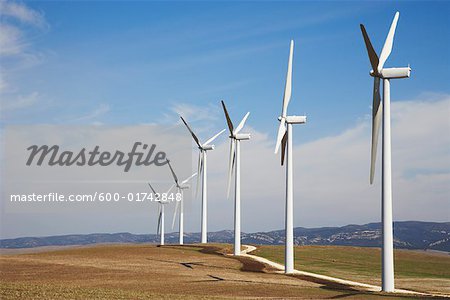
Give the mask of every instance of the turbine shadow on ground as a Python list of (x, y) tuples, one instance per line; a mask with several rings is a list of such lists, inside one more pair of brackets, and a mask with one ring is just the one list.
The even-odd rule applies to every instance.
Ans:
[(156, 259), (146, 258), (147, 260), (152, 261), (162, 262), (166, 263), (179, 265), (190, 269), (194, 269), (194, 266), (199, 266), (207, 268), (211, 268), (226, 269), (233, 270), (233, 268), (220, 266), (213, 265), (204, 263), (205, 262), (183, 262), (166, 260), (162, 260)]

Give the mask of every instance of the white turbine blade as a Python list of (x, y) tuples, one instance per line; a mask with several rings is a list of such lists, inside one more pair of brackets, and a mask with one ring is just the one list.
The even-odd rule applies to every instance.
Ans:
[(285, 123), (286, 121), (284, 117), (282, 117), (280, 123), (278, 130), (276, 144), (274, 154), (278, 153), (279, 148), (283, 137), (286, 131)]
[(399, 16), (399, 12), (396, 12), (387, 37), (381, 53), (380, 56), (378, 67), (378, 73), (380, 73), (383, 68), (384, 64), (389, 56), (392, 50), (395, 31), (397, 24)]
[(160, 204), (159, 206), (158, 220), (157, 229), (157, 234), (161, 233), (160, 232), (162, 212)]
[(373, 97), (372, 114), (372, 133), (371, 156), (370, 179), (370, 184), (374, 183), (373, 182), (375, 170), (375, 166), (377, 150), (377, 145), (378, 141), (379, 131), (382, 119), (382, 105), (380, 95), (380, 78), (376, 77), (374, 79)]
[(173, 184), (167, 192), (166, 194), (169, 194), (171, 191), (176, 185), (177, 184)]
[(167, 164), (168, 164), (172, 174), (175, 182), (178, 184), (178, 179), (171, 165), (169, 160), (167, 159), (166, 158)]
[(286, 117), (287, 112), (287, 108), (291, 97), (292, 91), (292, 64), (293, 56), (294, 42), (292, 39), (290, 45), (290, 50), (286, 80), (284, 95), (283, 100), (282, 114), (281, 115), (282, 117)]
[(148, 184), (151, 189), (153, 193), (154, 194), (158, 194), (156, 192), (150, 183), (149, 181)]
[(282, 150), (281, 157), (281, 165), (284, 165), (284, 161), (285, 157), (286, 149), (287, 144), (288, 132), (286, 131), (282, 139), (281, 145), (282, 149), (281, 152)]
[(182, 185), (186, 183), (191, 180), (191, 179), (197, 175), (197, 172), (193, 174), (192, 175), (181, 182), (181, 186)]
[(372, 45), (369, 37), (367, 33), (363, 24), (360, 24), (361, 31), (363, 35), (364, 40), (368, 54), (369, 58), (372, 68), (375, 73), (378, 73), (379, 58), (374, 49)]
[(230, 146), (229, 166), (228, 172), (227, 191), (227, 199), (229, 199), (230, 192), (231, 186), (231, 182), (233, 169), (234, 165), (235, 153), (235, 144), (234, 146), (235, 140), (233, 139), (231, 139)]
[(233, 134), (236, 134), (240, 132), (244, 126), (247, 119), (250, 113), (251, 112), (247, 112), (246, 114), (236, 128), (234, 129)]
[(194, 140), (199, 147), (201, 147), (201, 145), (198, 138), (194, 133), (188, 124), (181, 115), (180, 117), (181, 119), (187, 128), (188, 130), (191, 134)]
[(178, 210), (179, 205), (179, 201), (177, 201), (176, 204), (174, 211), (174, 213), (172, 223), (172, 231), (174, 228), (176, 217)]
[(203, 161), (203, 154), (201, 150), (199, 153), (198, 164), (198, 168), (197, 175), (198, 173), (196, 188), (195, 199), (197, 199), (199, 191), (200, 183), (202, 175)]
[(218, 133), (206, 141), (204, 144), (207, 145), (214, 141), (217, 137), (225, 131), (225, 129), (224, 129)]
[(229, 128), (230, 133), (233, 134), (233, 124), (226, 108), (224, 101), (222, 100), (221, 102), (225, 115), (227, 123), (227, 124)]

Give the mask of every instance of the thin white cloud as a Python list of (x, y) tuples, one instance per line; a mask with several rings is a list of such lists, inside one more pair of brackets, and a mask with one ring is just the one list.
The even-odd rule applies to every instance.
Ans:
[(25, 95), (18, 95), (18, 96), (11, 99), (7, 99), (3, 97), (1, 98), (0, 103), (0, 111), (3, 112), (17, 110), (21, 109), (28, 108), (34, 105), (38, 102), (40, 96), (38, 92), (32, 92), (32, 93)]
[(192, 122), (203, 121), (213, 121), (217, 120), (218, 116), (217, 106), (210, 104), (204, 106), (185, 103), (178, 103), (171, 106), (171, 110), (178, 115), (180, 115)]
[(5, 79), (3, 74), (0, 72), (0, 93), (7, 91), (7, 90), (9, 86), (9, 85)]
[(254, 45), (227, 47), (225, 48), (221, 47), (213, 50), (206, 51), (197, 51), (196, 54), (190, 54), (178, 57), (174, 59), (173, 57), (167, 57), (149, 62), (152, 68), (161, 73), (164, 72), (172, 72), (183, 69), (194, 68), (203, 65), (207, 65), (210, 67), (215, 64), (222, 61), (230, 61), (238, 59), (243, 56), (247, 56), (255, 53), (264, 52), (276, 48), (280, 48), (285, 46), (285, 42), (275, 42), (273, 43), (262, 43)]
[(32, 9), (23, 3), (19, 2), (0, 0), (0, 56), (2, 59), (2, 75), (0, 81), (0, 88), (1, 108), (2, 112), (29, 108), (35, 104), (39, 98), (39, 93), (35, 91), (27, 95), (14, 93), (15, 89), (14, 84), (10, 83), (8, 79), (14, 72), (20, 75), (20, 71), (35, 65), (42, 60), (42, 54), (31, 49), (30, 36), (30, 29), (37, 29), (39, 32), (48, 26), (42, 13)]
[(24, 50), (25, 45), (22, 39), (23, 35), (22, 31), (18, 28), (7, 24), (0, 24), (0, 56), (8, 56), (20, 54)]
[(32, 9), (22, 3), (10, 1), (2, 0), (0, 2), (0, 13), (2, 18), (6, 18), (8, 17), (17, 21), (37, 27), (41, 27), (48, 26), (42, 13)]
[(97, 125), (102, 123), (97, 120), (97, 119), (110, 111), (110, 107), (108, 104), (102, 103), (100, 105), (90, 112), (86, 114), (69, 120), (65, 120), (65, 122), (71, 123), (72, 122), (89, 121), (93, 121), (93, 123)]
[(42, 14), (26, 6), (25, 4), (8, 1), (0, 0), (0, 56), (16, 56), (23, 53), (28, 46), (29, 45), (27, 41), (26, 34), (27, 29), (31, 27), (42, 29), (47, 26), (47, 24)]
[(199, 136), (200, 140), (204, 140), (212, 136), (214, 131), (217, 129), (215, 125), (218, 119), (223, 117), (220, 108), (217, 104), (196, 105), (183, 102), (173, 104), (169, 109), (169, 112), (164, 114), (160, 123), (169, 124), (182, 124), (180, 117), (181, 115), (187, 121), (197, 135)]

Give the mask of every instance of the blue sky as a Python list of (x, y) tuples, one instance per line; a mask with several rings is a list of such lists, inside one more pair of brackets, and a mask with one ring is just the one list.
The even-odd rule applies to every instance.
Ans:
[[(240, 119), (247, 111), (251, 112), (247, 125), (265, 140), (263, 144), (273, 148), (283, 92), (290, 39), (295, 39), (293, 85), (293, 94), (288, 113), (308, 116), (308, 124), (295, 129), (295, 145), (312, 144), (342, 136), (366, 122), (371, 112), (372, 79), (368, 74), (370, 66), (359, 27), (360, 22), (365, 25), (376, 51), (380, 53), (395, 11), (401, 11), (392, 52), (385, 67), (402, 67), (411, 64), (412, 78), (391, 82), (392, 99), (402, 109), (404, 103), (420, 104), (446, 101), (442, 107), (448, 110), (450, 59), (450, 3), (443, 1), (382, 1), (250, 2), (150, 2), (91, 1), (69, 2), (47, 1), (18, 2), (2, 1), (2, 5), (16, 4), (24, 9), (20, 12), (2, 15), (2, 40), (5, 51), (1, 56), (1, 125), (18, 124), (89, 124), (98, 123), (110, 125), (156, 123), (167, 124), (178, 122), (177, 112), (187, 115), (202, 137), (209, 137), (214, 131), (226, 127), (219, 101), (225, 100), (234, 119)], [(428, 174), (448, 173), (447, 165), (429, 164), (404, 169), (404, 175), (419, 169)], [(445, 140), (434, 149), (441, 160), (449, 157), (449, 143)], [(445, 204), (442, 196), (450, 195), (448, 187), (437, 196), (441, 211)], [(344, 218), (331, 221), (325, 225), (347, 224), (351, 221)], [(438, 135), (449, 133), (448, 117), (439, 123), (446, 125)], [(369, 214), (358, 222), (378, 220), (378, 216)], [(404, 144), (413, 147), (421, 143), (413, 137)], [(415, 156), (418, 161), (430, 155), (422, 152)], [(368, 151), (365, 158), (364, 172), (368, 173)], [(433, 115), (427, 115), (421, 122), (434, 121)], [(363, 139), (369, 143), (370, 135), (368, 130)], [(446, 217), (437, 213), (435, 220), (442, 220)], [(421, 219), (433, 219), (432, 213)], [(319, 225), (312, 222), (302, 225)], [(272, 223), (271, 228), (282, 224)]]
[(29, 7), (43, 14), (48, 27), (40, 31), (35, 28), (30, 34), (29, 51), (38, 56), (36, 66), (14, 75), (14, 87), (22, 94), (36, 92), (48, 106), (42, 114), (26, 113), (8, 118), (6, 122), (65, 122), (107, 106), (109, 111), (98, 117), (99, 121), (110, 124), (155, 122), (174, 105), (181, 103), (196, 105), (216, 105), (219, 111), (219, 100), (224, 99), (237, 117), (251, 110), (250, 125), (275, 135), (274, 120), (279, 113), (286, 68), (289, 41), (292, 37), (296, 43), (294, 62), (294, 86), (290, 112), (296, 114), (307, 114), (310, 121), (304, 133), (306, 139), (337, 133), (370, 112), (372, 81), (367, 74), (370, 69), (358, 23), (365, 24), (376, 50), (380, 52), (395, 10), (401, 11), (393, 52), (386, 66), (405, 66), (411, 64), (413, 71), (411, 79), (395, 81), (392, 90), (392, 100), (409, 99), (423, 93), (449, 93), (449, 4), (444, 2), (235, 2), (231, 3), (219, 2), (67, 2), (27, 2)]

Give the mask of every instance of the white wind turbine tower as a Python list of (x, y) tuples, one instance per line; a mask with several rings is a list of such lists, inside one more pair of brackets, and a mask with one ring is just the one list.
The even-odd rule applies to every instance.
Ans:
[[(370, 74), (374, 79), (372, 117), (372, 137), (371, 156), (370, 183), (373, 183), (379, 129), (381, 120), (383, 124), (382, 133), (383, 138), (382, 147), (382, 233), (383, 240), (382, 249), (382, 290), (388, 292), (394, 292), (394, 268), (393, 245), (392, 193), (391, 172), (391, 137), (390, 114), (390, 79), (402, 78), (406, 78), (410, 77), (411, 67), (393, 68), (383, 68), (386, 61), (392, 51), (394, 35), (400, 12), (396, 12), (387, 37), (379, 58), (373, 48), (364, 26), (360, 24), (361, 29), (365, 43), (372, 68)], [(381, 78), (383, 81), (383, 103), (381, 103), (379, 87)]]
[(186, 184), (191, 180), (191, 179), (197, 175), (197, 173), (192, 174), (192, 175), (184, 180), (180, 183), (171, 165), (169, 160), (167, 160), (167, 162), (174, 178), (175, 183), (170, 189), (168, 193), (174, 188), (172, 187), (176, 187), (177, 191), (177, 193), (181, 194), (181, 199), (180, 201), (176, 201), (172, 223), (172, 230), (174, 227), (175, 222), (177, 211), (178, 213), (178, 208), (180, 205), (179, 218), (179, 243), (181, 246), (184, 242), (184, 190), (190, 188), (190, 186)]
[(236, 128), (234, 128), (233, 124), (230, 118), (224, 102), (221, 101), (223, 108), (230, 133), (230, 153), (228, 175), (227, 200), (229, 198), (233, 167), (235, 171), (235, 203), (234, 226), (234, 255), (240, 255), (241, 251), (241, 234), (240, 211), (241, 213), (240, 204), (240, 140), (250, 140), (250, 134), (246, 133), (240, 133), (249, 115), (248, 111)]
[(166, 202), (161, 200), (161, 194), (157, 193), (150, 183), (150, 181), (148, 184), (153, 193), (153, 195), (158, 203), (158, 209), (159, 207), (158, 214), (157, 234), (160, 234), (160, 245), (164, 245), (164, 234), (165, 236), (164, 227), (164, 221), (165, 213), (164, 213)]
[(194, 133), (182, 116), (179, 116), (191, 134), (199, 149), (198, 168), (197, 175), (198, 173), (196, 189), (196, 194), (195, 198), (197, 198), (200, 176), (202, 181), (202, 208), (201, 231), (201, 243), (207, 243), (207, 151), (214, 150), (214, 145), (210, 144), (212, 142), (221, 134), (226, 130), (224, 129), (209, 139), (205, 143), (201, 144), (198, 138)]
[(281, 162), (282, 166), (284, 163), (285, 153), (286, 155), (286, 195), (285, 228), (285, 244), (285, 273), (293, 273), (294, 269), (294, 247), (293, 224), (293, 180), (292, 133), (292, 124), (302, 124), (306, 123), (306, 116), (287, 116), (287, 108), (291, 97), (292, 89), (292, 63), (293, 57), (294, 41), (291, 39), (287, 74), (281, 114), (279, 118), (280, 124), (278, 130), (277, 139), (275, 149), (276, 154), (282, 145)]

